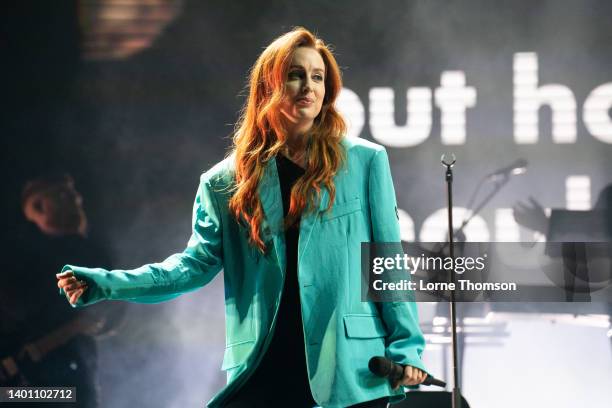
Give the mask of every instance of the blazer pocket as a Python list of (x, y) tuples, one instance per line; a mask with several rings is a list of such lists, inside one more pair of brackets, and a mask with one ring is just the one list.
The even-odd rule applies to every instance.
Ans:
[(387, 332), (383, 322), (382, 321), (379, 316), (373, 315), (364, 315), (352, 314), (343, 316), (346, 336), (350, 338), (364, 339), (384, 337), (387, 336)]
[(254, 345), (255, 341), (244, 341), (227, 346), (225, 349), (223, 361), (221, 368), (221, 370), (228, 370), (242, 364), (246, 361), (252, 350)]
[(328, 211), (323, 210), (322, 215), (322, 221), (324, 222), (332, 220), (361, 210), (361, 205), (360, 198), (359, 197), (343, 203), (337, 203)]

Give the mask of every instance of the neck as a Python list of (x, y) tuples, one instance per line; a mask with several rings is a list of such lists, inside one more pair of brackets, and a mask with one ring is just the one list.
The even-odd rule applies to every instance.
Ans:
[(307, 166), (307, 157), (306, 153), (308, 142), (310, 135), (307, 133), (303, 134), (292, 134), (288, 135), (283, 150), (282, 150), (284, 155), (296, 164), (305, 169)]
[(288, 127), (287, 131), (286, 144), (290, 150), (297, 152), (306, 148), (308, 140), (310, 136), (309, 132), (312, 127), (312, 122), (302, 124), (292, 124)]
[(285, 143), (286, 146), (292, 154), (298, 154), (306, 149), (308, 142), (309, 135), (295, 135), (293, 136), (288, 136)]

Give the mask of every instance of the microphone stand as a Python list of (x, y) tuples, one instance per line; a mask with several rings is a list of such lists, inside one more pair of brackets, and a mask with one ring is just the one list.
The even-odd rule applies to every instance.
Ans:
[[(457, 336), (456, 313), (455, 293), (454, 289), (450, 291), (450, 311), (452, 342), (452, 354), (453, 376), (452, 403), (452, 408), (461, 408), (461, 395), (459, 385), (459, 374), (457, 360)], [(444, 154), (440, 161), (446, 168), (445, 178), (447, 185), (448, 227), (449, 235), (449, 250), (450, 256), (453, 261), (451, 272), (451, 283), (455, 286), (454, 239), (452, 211), (453, 206), (452, 201), (452, 184), (453, 178), (452, 167), (457, 160), (453, 153), (451, 161), (447, 162)]]
[[(456, 161), (456, 157), (452, 153), (450, 161), (447, 161), (446, 155), (442, 155), (441, 162), (446, 169), (445, 178), (447, 185), (447, 197), (448, 227), (449, 237), (448, 242), (439, 249), (440, 253), (449, 246), (449, 255), (453, 261), (453, 265), (450, 278), (451, 283), (456, 284), (454, 258), (455, 240), (468, 224), (508, 182), (510, 178), (509, 174), (498, 175), (492, 179), (495, 181), (494, 187), (475, 208), (470, 215), (464, 219), (460, 227), (455, 231), (453, 227), (453, 221), (452, 210), (453, 206), (452, 193), (452, 185), (453, 177), (452, 168)], [(457, 335), (457, 319), (456, 312), (455, 291), (451, 290), (449, 298), (450, 306), (451, 334), (453, 378), (452, 401), (452, 408), (461, 408), (461, 394), (460, 389), (458, 355), (457, 346), (458, 342)], [(474, 200), (483, 184), (495, 174), (482, 178), (469, 201), (468, 208), (472, 205)]]

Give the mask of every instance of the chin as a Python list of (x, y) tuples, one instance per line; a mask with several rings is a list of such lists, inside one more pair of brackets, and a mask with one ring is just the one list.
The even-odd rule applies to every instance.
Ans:
[(296, 116), (300, 121), (305, 120), (313, 120), (318, 116), (318, 112), (313, 111), (315, 110), (307, 109), (309, 110), (303, 109), (305, 110), (299, 110), (296, 112)]

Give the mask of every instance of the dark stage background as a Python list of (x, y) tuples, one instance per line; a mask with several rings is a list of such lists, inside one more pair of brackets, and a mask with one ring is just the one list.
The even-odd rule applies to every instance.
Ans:
[[(3, 2), (1, 33), (3, 97), (2, 122), (2, 171), (6, 176), (2, 204), (6, 237), (22, 222), (18, 195), (26, 179), (53, 171), (67, 171), (74, 176), (91, 223), (91, 237), (109, 250), (114, 266), (125, 269), (160, 260), (183, 249), (189, 235), (192, 205), (200, 174), (225, 156), (238, 112), (244, 100), (247, 71), (261, 51), (272, 39), (296, 25), (304, 25), (333, 45), (344, 74), (344, 91), (340, 105), (352, 125), (351, 134), (385, 145), (389, 153), (405, 240), (442, 240), (445, 193), (440, 154), (453, 151), (457, 157), (454, 192), (459, 215), (482, 177), (521, 158), (529, 162), (526, 175), (512, 178), (468, 229), (467, 239), (510, 241), (543, 239), (515, 225), (510, 208), (531, 196), (546, 208), (590, 209), (602, 189), (612, 181), (612, 3), (605, 1), (309, 1), (124, 1)], [(154, 305), (130, 304), (126, 327), (116, 336), (99, 339), (103, 406), (202, 406), (226, 381), (219, 369), (224, 348), (223, 283), (219, 276), (208, 287), (171, 302)], [(602, 407), (609, 403), (612, 372), (606, 324), (549, 326), (551, 320), (513, 322), (509, 319), (510, 340), (487, 353), (466, 351), (465, 395), (473, 407), (537, 406), (541, 391), (560, 395), (554, 406), (569, 406), (579, 400), (586, 406)], [(434, 351), (443, 346), (433, 344), (427, 358), (437, 375), (444, 376), (446, 361)], [(533, 373), (538, 384), (526, 385), (544, 345), (550, 352), (544, 365)], [(509, 367), (488, 380), (486, 362), (497, 359)], [(503, 381), (522, 391), (506, 401), (498, 401)], [(422, 304), (422, 322), (432, 321), (433, 314)], [(522, 360), (521, 351), (536, 346), (530, 361)]]

